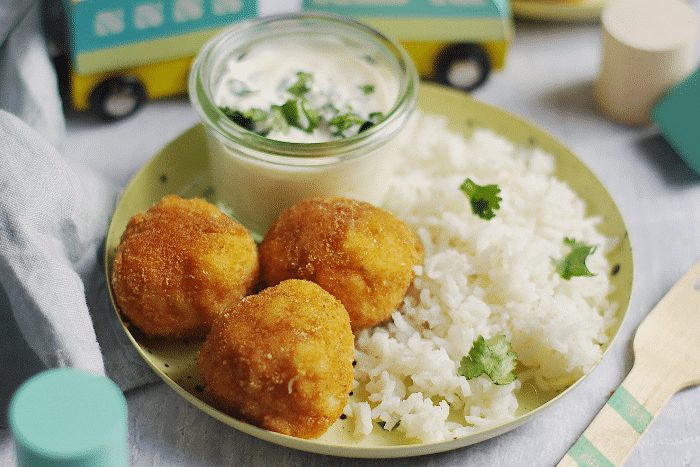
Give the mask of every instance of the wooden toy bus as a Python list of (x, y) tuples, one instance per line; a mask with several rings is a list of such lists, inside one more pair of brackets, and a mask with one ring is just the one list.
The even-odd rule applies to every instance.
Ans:
[[(146, 100), (186, 93), (190, 65), (198, 50), (218, 31), (234, 23), (259, 16), (260, 4), (270, 0), (50, 0), (44, 15), (44, 28), (50, 43), (63, 51), (68, 63), (63, 73), (67, 82), (66, 100), (78, 111), (90, 111), (102, 120), (117, 120), (132, 115)], [(402, 44), (416, 64), (419, 73), (423, 78), (468, 91), (475, 89), (486, 81), (492, 69), (502, 68), (513, 31), (512, 18), (509, 0), (301, 0), (301, 11), (322, 11), (353, 18), (371, 26)]]
[(467, 91), (475, 89), (484, 83), (492, 70), (503, 67), (507, 50), (513, 34), (513, 23), (509, 0), (303, 0), (303, 9), (329, 12), (357, 19), (401, 43), (414, 61), (421, 77)]
[(43, 14), (46, 33), (64, 48), (69, 58), (67, 71), (70, 103), (78, 111), (89, 110), (102, 120), (116, 120), (132, 115), (145, 100), (185, 93), (187, 86), (187, 79), (191, 62), (204, 43), (220, 30), (236, 22), (258, 16), (257, 0), (60, 0), (63, 4)]

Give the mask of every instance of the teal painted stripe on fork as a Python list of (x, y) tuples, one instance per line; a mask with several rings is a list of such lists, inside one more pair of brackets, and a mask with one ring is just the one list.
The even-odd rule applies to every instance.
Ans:
[(580, 467), (615, 467), (614, 464), (607, 459), (585, 436), (581, 436), (575, 444), (570, 450), (568, 454)]
[(653, 415), (641, 404), (621, 385), (609, 399), (608, 404), (631, 426), (641, 435), (653, 420)]

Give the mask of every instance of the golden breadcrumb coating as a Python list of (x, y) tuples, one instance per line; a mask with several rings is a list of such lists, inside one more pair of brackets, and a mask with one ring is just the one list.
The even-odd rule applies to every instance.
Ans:
[(414, 277), (414, 266), (421, 264), (424, 258), (423, 246), (407, 226), (390, 213), (367, 203), (339, 197), (324, 199), (308, 199), (300, 202), (280, 214), (260, 244), (261, 282), (268, 287), (290, 278), (312, 280), (340, 300), (348, 311), (353, 332), (386, 321), (402, 301)]
[(201, 199), (185, 199), (170, 194), (146, 211), (135, 214), (130, 220), (117, 248), (111, 278), (112, 288), (116, 302), (124, 317), (148, 336), (174, 338), (206, 335), (215, 317), (249, 293), (257, 281), (259, 272), (257, 247), (250, 232), (211, 204)]
[(353, 379), (354, 337), (351, 331), (347, 312), (339, 301), (314, 283), (298, 280), (289, 280), (244, 299), (225, 313), (216, 321), (199, 354), (198, 365), (207, 387), (222, 410), (235, 417), (269, 430), (301, 438), (316, 438), (323, 434), (340, 416), (347, 402)]

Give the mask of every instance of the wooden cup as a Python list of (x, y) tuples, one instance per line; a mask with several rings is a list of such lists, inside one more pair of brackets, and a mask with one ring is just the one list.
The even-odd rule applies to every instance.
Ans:
[(698, 19), (691, 7), (681, 0), (615, 0), (605, 6), (601, 15), (602, 35), (602, 55), (599, 75), (594, 85), (594, 99), (605, 114), (612, 119), (621, 123), (636, 126), (648, 124), (653, 106), (670, 87), (686, 77), (694, 68), (694, 45), (698, 27)]

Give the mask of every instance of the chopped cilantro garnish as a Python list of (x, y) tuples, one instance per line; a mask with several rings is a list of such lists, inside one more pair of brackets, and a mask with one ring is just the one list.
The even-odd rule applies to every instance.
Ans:
[(375, 125), (375, 123), (371, 121), (365, 121), (360, 127), (358, 131), (358, 133), (364, 132)]
[(497, 335), (487, 340), (480, 335), (473, 345), (467, 356), (462, 357), (458, 371), (459, 375), (464, 376), (467, 380), (486, 374), (495, 385), (505, 385), (514, 381), (517, 377), (513, 372), (516, 366), (517, 354), (511, 350), (511, 344), (507, 341), (505, 335)]
[(356, 126), (359, 126), (357, 133), (365, 131), (380, 122), (383, 118), (383, 112), (374, 112), (369, 115), (369, 119), (365, 120), (355, 114), (349, 112), (347, 113), (338, 115), (332, 118), (329, 123), (331, 127), (335, 127), (336, 131), (334, 133), (335, 136), (344, 137), (346, 131)]
[(374, 65), (374, 64), (378, 63), (379, 60), (374, 56), (369, 55), (365, 55), (361, 58), (363, 59), (367, 62)]
[(308, 124), (306, 131), (310, 133), (315, 129), (319, 127), (321, 123), (321, 119), (320, 112), (311, 108), (307, 101), (302, 102), (302, 109), (307, 120)]
[(499, 210), (502, 199), (496, 195), (502, 190), (495, 184), (491, 185), (479, 186), (470, 179), (466, 179), (462, 184), (460, 188), (470, 200), (472, 208), (472, 212), (483, 219), (489, 220), (495, 216), (494, 210)]
[(274, 130), (284, 134), (287, 134), (289, 131), (289, 124), (280, 106), (271, 106), (271, 118), (268, 123), (269, 127), (267, 129), (257, 132), (263, 136), (267, 135), (269, 131)]
[(291, 99), (289, 99), (281, 106), (279, 108), (283, 116), (289, 125), (293, 127), (302, 128), (300, 121), (303, 111), (301, 108), (300, 101)]
[(264, 121), (269, 118), (269, 113), (261, 109), (250, 109), (244, 112), (237, 110), (230, 109), (229, 107), (221, 107), (220, 109), (227, 117), (240, 126), (250, 131), (256, 131), (256, 124)]
[(311, 90), (310, 85), (313, 80), (313, 75), (310, 73), (301, 72), (297, 72), (296, 75), (298, 79), (292, 86), (287, 89), (287, 92), (297, 97), (302, 97)]
[(331, 126), (336, 128), (336, 131), (334, 133), (335, 136), (343, 136), (345, 131), (357, 125), (362, 126), (366, 121), (360, 117), (352, 113), (348, 112), (348, 113), (335, 116), (328, 122)]
[(559, 261), (552, 258), (552, 262), (558, 274), (565, 280), (569, 280), (573, 277), (590, 277), (595, 275), (590, 272), (585, 263), (587, 257), (595, 252), (597, 246), (589, 246), (568, 237), (564, 239), (564, 244), (571, 248), (570, 253), (563, 259)]
[(373, 93), (375, 89), (375, 86), (373, 85), (362, 85), (364, 86), (359, 86), (360, 90), (362, 91), (364, 95), (368, 95)]
[[(220, 107), (223, 113), (235, 123), (246, 129), (265, 137), (272, 131), (288, 134), (290, 128), (295, 128), (312, 134), (317, 128), (327, 131), (335, 137), (344, 138), (365, 131), (381, 121), (384, 117), (382, 112), (373, 112), (365, 119), (354, 113), (349, 105), (345, 104), (342, 111), (330, 101), (314, 108), (312, 87), (314, 80), (314, 74), (300, 71), (295, 74), (296, 80), (291, 86), (285, 89), (290, 96), (282, 105), (272, 104), (269, 110), (253, 109), (243, 111), (231, 109), (227, 107)], [(234, 94), (242, 96), (255, 92), (247, 88), (244, 82), (232, 80), (231, 89)], [(368, 84), (359, 87), (365, 95), (374, 93), (374, 86)]]
[(320, 123), (320, 116), (318, 112), (310, 108), (308, 102), (303, 99), (299, 100), (289, 99), (283, 105), (278, 107), (288, 126), (297, 128), (311, 134), (319, 125)]
[(269, 112), (261, 109), (253, 108), (243, 113), (254, 122), (263, 122), (269, 118)]
[(377, 124), (385, 118), (382, 112), (374, 112), (369, 114), (369, 119), (365, 121), (359, 128), (358, 133), (364, 132), (365, 131)]
[(233, 110), (227, 107), (220, 107), (220, 110), (232, 121), (238, 125), (248, 130), (253, 131), (253, 120), (244, 116), (243, 112), (237, 110)]

